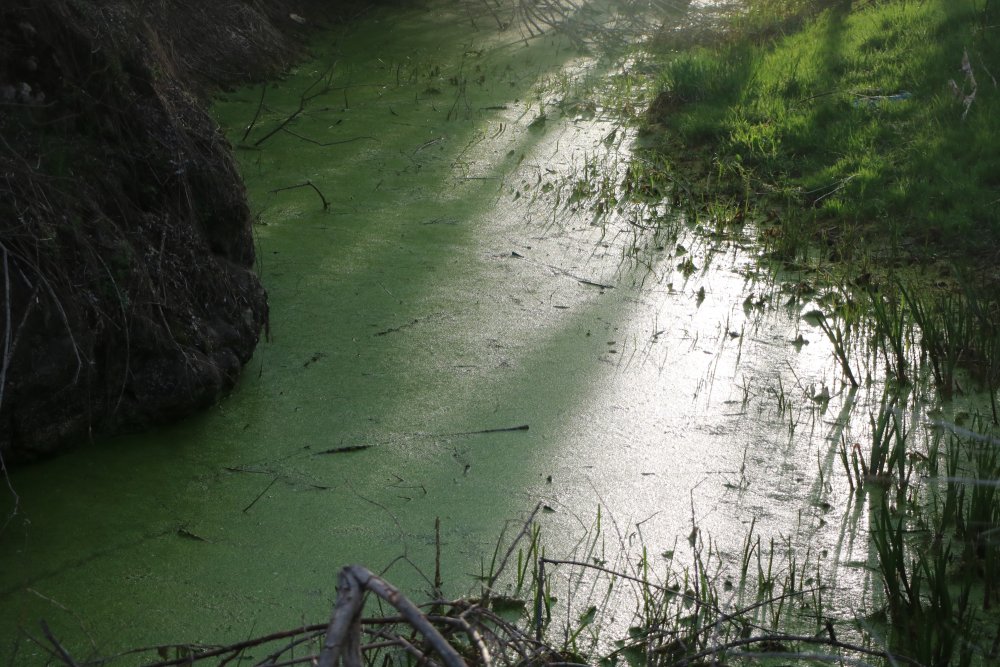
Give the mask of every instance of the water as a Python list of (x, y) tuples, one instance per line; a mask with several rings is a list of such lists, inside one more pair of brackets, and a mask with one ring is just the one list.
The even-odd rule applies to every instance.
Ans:
[[(811, 304), (790, 298), (759, 264), (754, 246), (739, 235), (710, 236), (664, 204), (601, 205), (601, 179), (621, 180), (636, 138), (611, 107), (612, 90), (638, 63), (624, 59), (600, 59), (559, 37), (519, 40), (515, 31), (497, 32), (446, 10), (421, 8), (373, 14), (317, 43), (317, 59), (268, 86), (255, 128), (241, 139), (260, 101), (260, 87), (226, 95), (215, 110), (234, 143), (253, 144), (296, 110), (304, 91), (330, 90), (308, 101), (299, 117), (257, 147), (239, 151), (258, 224), (260, 271), (271, 297), (271, 340), (262, 344), (233, 395), (205, 413), (163, 430), (89, 445), (11, 475), (20, 503), (0, 543), (0, 660), (35, 665), (44, 653), (24, 637), (44, 619), (77, 657), (112, 653), (139, 645), (181, 642), (221, 643), (325, 618), (334, 599), (337, 568), (353, 561), (377, 570), (394, 563), (387, 576), (419, 598), (434, 567), (434, 520), (440, 517), (444, 584), (449, 595), (472, 589), (503, 528), (544, 503), (541, 523), (549, 557), (578, 556), (602, 512), (601, 556), (609, 566), (632, 567), (639, 553), (683, 552), (694, 525), (726, 556), (736, 557), (752, 519), (764, 540), (786, 538), (817, 561), (867, 562), (864, 511), (852, 504), (836, 453), (841, 437), (857, 437), (867, 422), (849, 416), (870, 398), (846, 390), (825, 336), (801, 317)], [(860, 565), (835, 575), (844, 591), (863, 591), (866, 577)], [(812, 401), (825, 387), (833, 398)]]

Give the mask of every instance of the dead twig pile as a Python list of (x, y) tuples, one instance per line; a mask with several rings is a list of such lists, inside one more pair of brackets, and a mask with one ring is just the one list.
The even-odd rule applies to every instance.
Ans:
[[(463, 667), (468, 664), (487, 666), (571, 664), (558, 652), (532, 638), (518, 626), (502, 618), (486, 606), (470, 600), (436, 601), (417, 606), (389, 582), (360, 565), (343, 567), (338, 576), (338, 596), (329, 622), (275, 633), (226, 646), (168, 645), (138, 649), (94, 662), (77, 662), (45, 627), (44, 640), (35, 640), (49, 651), (56, 664), (79, 667), (85, 664), (144, 664), (148, 667), (242, 664), (273, 667), (295, 665), (360, 667), (365, 664), (442, 664), (448, 667)], [(379, 607), (389, 604), (389, 615), (362, 617), (369, 593), (375, 597)], [(156, 661), (143, 663), (144, 656), (156, 656)]]

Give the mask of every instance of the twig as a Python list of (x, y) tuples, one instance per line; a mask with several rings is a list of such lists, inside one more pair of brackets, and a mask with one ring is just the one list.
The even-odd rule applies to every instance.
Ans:
[(529, 425), (525, 424), (512, 427), (496, 428), (472, 431), (443, 434), (444, 437), (474, 435), (509, 432), (526, 431), (530, 429)]
[(444, 638), (422, 613), (419, 608), (407, 599), (398, 589), (361, 566), (349, 566), (348, 571), (365, 587), (394, 606), (413, 627), (418, 630), (438, 653), (448, 667), (466, 667), (465, 663), (459, 654)]
[(435, 563), (434, 582), (432, 592), (435, 599), (441, 599), (442, 595), (441, 591), (442, 587), (441, 570), (441, 547), (440, 524), (440, 516), (435, 516)]
[(837, 641), (823, 637), (774, 634), (737, 639), (686, 657), (676, 663), (680, 667), (693, 663), (705, 657), (712, 656), (728, 649), (768, 642), (795, 642), (829, 646), (869, 655), (895, 659), (914, 665), (921, 665), (918, 661), (899, 655), (891, 655), (888, 651), (871, 649), (858, 645)]
[(372, 445), (349, 445), (329, 449), (313, 453), (314, 456), (332, 454), (346, 453), (366, 450), (372, 447)]
[(241, 143), (246, 141), (247, 138), (255, 126), (258, 120), (264, 104), (264, 100), (267, 86), (262, 84), (260, 99), (255, 113), (253, 118), (247, 127), (241, 139)]
[(313, 184), (311, 180), (305, 182), (300, 184), (275, 189), (270, 191), (271, 194), (275, 194), (279, 192), (306, 187), (311, 187), (317, 194), (321, 200), (325, 211), (329, 209), (329, 203), (320, 190)]
[(356, 137), (349, 139), (326, 142), (321, 142), (294, 132), (286, 128), (281, 128), (282, 131), (299, 139), (318, 146), (323, 147), (350, 143), (365, 139), (369, 140), (378, 141), (375, 137), (365, 135)]
[[(545, 558), (544, 557), (539, 559), (541, 563), (546, 563), (556, 565), (570, 565), (594, 569), (624, 579), (633, 581), (661, 591), (673, 593), (675, 592), (667, 587), (655, 584), (641, 578), (612, 570), (596, 564), (572, 560), (561, 560)], [(692, 597), (685, 594), (676, 593), (682, 597)]]
[[(3, 253), (3, 263), (5, 286), (5, 328), (3, 346), (3, 355), (0, 361), (0, 409), (2, 409), (6, 383), (6, 378), (13, 351), (12, 336), (11, 288), (9, 270), (9, 260), (7, 248), (0, 243)], [(2, 444), (0, 444), (0, 470), (3, 474), (5, 482), (13, 497), (14, 505), (3, 525), (0, 529), (0, 534), (4, 531), (11, 520), (17, 515), (20, 502), (19, 496), (15, 490), (9, 476), (9, 472), (3, 454)]]
[(378, 644), (365, 646), (375, 646), (380, 648), (393, 646), (400, 647), (415, 658), (417, 665), (425, 665), (429, 664), (428, 657), (409, 641), (397, 633), (391, 633), (385, 630), (379, 630), (372, 635), (383, 638), (387, 641)]
[(276, 482), (280, 476), (275, 475), (266, 487), (255, 497), (253, 501), (242, 510), (243, 513), (247, 513), (259, 500)]
[(427, 141), (418, 146), (413, 152), (415, 154), (420, 151), (428, 147), (438, 143), (445, 139), (444, 135), (436, 138)]
[(297, 118), (305, 109), (304, 102), (300, 101), (300, 105), (298, 109), (291, 114), (275, 128), (259, 139), (252, 144), (254, 147), (258, 147), (265, 141), (284, 129), (287, 125)]
[(3, 355), (0, 361), (0, 407), (2, 409), (7, 373), (11, 360), (12, 352), (12, 323), (11, 300), (11, 282), (9, 270), (9, 255), (6, 246), (0, 243), (3, 253), (3, 266), (5, 286), (5, 324), (3, 346)]
[[(147, 665), (144, 667), (174, 667), (228, 654), (266, 644), (279, 639), (283, 639), (305, 633), (316, 633), (314, 636), (326, 628), (326, 623), (306, 626), (292, 630), (283, 631), (228, 646), (211, 648), (195, 655), (184, 656)], [(114, 659), (152, 650), (156, 650), (161, 653), (169, 648), (192, 647), (180, 645), (163, 645), (126, 652), (116, 655)]]
[(46, 638), (52, 645), (54, 647), (65, 664), (71, 667), (79, 667), (78, 664), (54, 636), (46, 622), (43, 619), (40, 623), (43, 633)]
[(549, 269), (557, 273), (573, 279), (584, 285), (596, 287), (603, 289), (615, 289), (614, 285), (607, 284), (594, 281), (574, 274), (560, 267), (553, 265), (537, 261), (526, 257), (518, 253), (512, 253), (512, 256), (522, 259), (525, 259), (530, 262)]
[(493, 575), (487, 582), (485, 598), (488, 600), (488, 598), (496, 581), (504, 570), (507, 563), (514, 550), (522, 538), (526, 535), (538, 513), (545, 504), (539, 502), (523, 524), (521, 529), (518, 534), (511, 543), (507, 551), (501, 560), (499, 567), (495, 570)]
[(336, 65), (336, 61), (332, 65), (307, 87), (300, 97), (299, 106), (293, 113), (288, 116), (272, 130), (256, 141), (252, 145), (258, 148), (262, 143), (281, 131), (305, 111), (307, 103), (313, 99), (331, 90), (330, 81), (327, 79), (327, 85), (319, 91), (311, 95), (308, 94), (312, 89), (331, 73)]

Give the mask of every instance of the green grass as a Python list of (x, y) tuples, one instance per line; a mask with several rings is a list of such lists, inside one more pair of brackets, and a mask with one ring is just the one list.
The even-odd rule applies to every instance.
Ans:
[[(908, 255), (936, 252), (995, 251), (1000, 234), (1000, 115), (995, 112), (999, 92), (990, 70), (1000, 59), (1000, 10), (996, 4), (970, 0), (806, 2), (752, 0), (747, 14), (733, 20), (733, 29), (713, 41), (675, 53), (663, 64), (658, 85), (663, 92), (650, 113), (651, 130), (674, 150), (678, 144), (699, 152), (732, 184), (731, 193), (741, 192), (749, 174), (749, 198), (763, 209), (775, 210), (782, 223), (804, 239), (785, 248), (786, 252), (802, 253), (806, 240), (827, 239), (848, 259), (857, 252), (857, 237), (878, 240), (893, 250), (903, 247)], [(967, 109), (951, 91), (949, 79), (967, 96), (974, 83), (960, 69), (967, 52), (977, 94)]]

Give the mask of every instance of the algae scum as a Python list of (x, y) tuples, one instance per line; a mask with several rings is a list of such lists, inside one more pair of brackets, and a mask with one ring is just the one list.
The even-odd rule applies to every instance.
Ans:
[(839, 590), (827, 603), (844, 614), (860, 613), (869, 584), (865, 510), (854, 501), (838, 457), (840, 443), (867, 438), (869, 391), (846, 388), (826, 335), (800, 316), (815, 306), (800, 286), (773, 281), (750, 242), (735, 233), (714, 234), (661, 201), (626, 201), (619, 188), (628, 173), (634, 136), (610, 104), (641, 62), (597, 59), (561, 36), (519, 40), (514, 32), (474, 31), (461, 15), (417, 10), (373, 15), (324, 41), (315, 58), (277, 83), (227, 94), (214, 110), (238, 150), (258, 222), (260, 272), (271, 297), (271, 330), (234, 394), (209, 412), (171, 428), (89, 446), (11, 475), (20, 502), (0, 544), (0, 656), (41, 661), (41, 649), (24, 639), (42, 617), (77, 656), (104, 655), (139, 645), (177, 642), (218, 643), (325, 618), (335, 595), (335, 572), (346, 562), (390, 569), (386, 576), (418, 597), (434, 568), (435, 520), (440, 517), (444, 587), (449, 596), (472, 590), (506, 524), (519, 521), (538, 504), (547, 556), (584, 557), (627, 571), (645, 548), (653, 568), (684, 558), (699, 535), (722, 560), (739, 561), (748, 531), (796, 554), (799, 562)]

